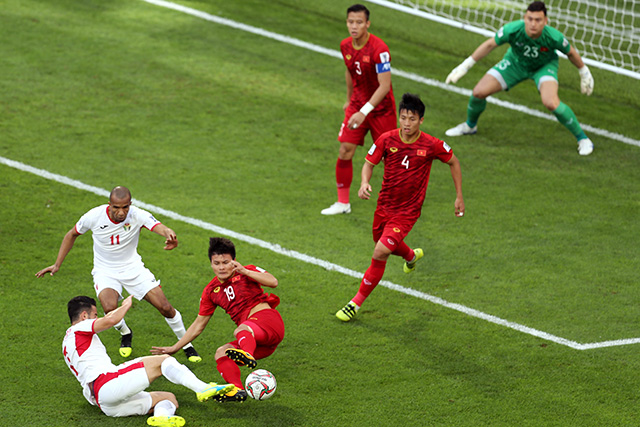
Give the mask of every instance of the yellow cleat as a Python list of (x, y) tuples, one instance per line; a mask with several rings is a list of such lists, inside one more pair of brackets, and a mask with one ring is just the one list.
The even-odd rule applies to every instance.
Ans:
[(248, 395), (246, 391), (235, 386), (233, 386), (233, 389), (225, 394), (215, 395), (213, 399), (220, 403), (229, 402), (244, 402), (247, 398)]
[(351, 301), (341, 309), (335, 314), (337, 318), (344, 322), (350, 321), (356, 314), (359, 307)]
[(227, 384), (219, 385), (212, 382), (208, 388), (201, 392), (196, 393), (198, 401), (203, 402), (208, 400), (212, 398), (216, 398), (227, 393), (232, 391), (236, 387), (232, 384)]
[(232, 360), (239, 366), (246, 366), (250, 368), (250, 369), (254, 369), (257, 365), (255, 358), (251, 354), (240, 349), (230, 348), (225, 351), (226, 356)]
[(410, 273), (415, 270), (417, 261), (421, 259), (424, 255), (424, 251), (420, 248), (416, 248), (415, 250), (414, 248), (414, 260), (411, 262), (405, 262), (403, 266), (403, 271), (406, 273)]
[(152, 416), (147, 419), (147, 424), (151, 426), (160, 427), (181, 427), (185, 425), (185, 421), (182, 417), (175, 415), (171, 416)]
[(130, 356), (132, 352), (132, 332), (128, 333), (130, 334), (122, 335), (121, 338), (121, 344), (119, 349), (119, 353), (122, 357), (126, 357), (125, 358)]

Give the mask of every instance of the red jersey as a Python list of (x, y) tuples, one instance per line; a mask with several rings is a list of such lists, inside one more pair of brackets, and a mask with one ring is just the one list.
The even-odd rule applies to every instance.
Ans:
[[(216, 276), (204, 289), (201, 297), (200, 304), (199, 315), (205, 316), (209, 316), (213, 314), (217, 306), (220, 306), (232, 319), (238, 326), (246, 320), (251, 309), (259, 303), (266, 302), (270, 304), (271, 308), (275, 308), (279, 303), (279, 298), (275, 295), (265, 293), (259, 283), (247, 276), (240, 274), (236, 274), (221, 284)], [(266, 271), (253, 265), (246, 265), (246, 269), (259, 272)]]
[[(350, 36), (342, 41), (340, 47), (345, 64), (351, 76), (353, 83), (353, 93), (349, 104), (359, 111), (361, 107), (368, 102), (373, 94), (379, 86), (378, 77), (378, 73), (391, 72), (390, 57), (389, 50), (386, 44), (379, 38), (369, 33), (369, 38), (363, 47), (356, 49), (353, 46), (353, 40)], [(392, 87), (385, 97), (370, 114), (388, 114), (390, 111), (395, 113), (395, 102)]]
[(453, 154), (450, 147), (443, 141), (423, 132), (415, 142), (409, 144), (403, 141), (400, 135), (401, 130), (398, 129), (384, 133), (374, 142), (365, 159), (376, 166), (384, 158), (384, 172), (381, 191), (378, 198), (377, 209), (384, 211), (388, 215), (399, 214), (417, 219), (420, 215), (428, 184), (432, 162), (436, 158), (445, 163), (449, 161)]

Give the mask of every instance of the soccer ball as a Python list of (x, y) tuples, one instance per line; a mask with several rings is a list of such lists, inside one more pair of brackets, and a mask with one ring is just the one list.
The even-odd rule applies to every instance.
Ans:
[(270, 372), (264, 369), (257, 369), (248, 375), (245, 381), (245, 387), (247, 392), (253, 399), (260, 400), (264, 400), (269, 398), (274, 394), (277, 387), (277, 383), (274, 375)]

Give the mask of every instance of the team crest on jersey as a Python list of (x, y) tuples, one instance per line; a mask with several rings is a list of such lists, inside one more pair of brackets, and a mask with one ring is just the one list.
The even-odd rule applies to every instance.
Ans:
[(394, 232), (398, 233), (402, 232), (401, 231), (399, 228), (395, 227), (393, 229)]
[(365, 63), (369, 63), (370, 61), (370, 56), (368, 55), (363, 55), (363, 62)]
[(349, 60), (353, 57), (349, 54), (347, 54), (346, 57), (347, 60)]
[(549, 50), (549, 48), (544, 46), (542, 47), (541, 47), (540, 51), (543, 52), (548, 52)]
[(124, 231), (129, 231), (131, 229), (131, 225), (129, 223), (125, 223), (127, 224), (124, 224), (123, 229), (124, 227)]
[(418, 149), (417, 152), (417, 156), (426, 157), (427, 151), (427, 150)]
[(398, 148), (396, 147), (390, 147), (389, 149), (391, 153), (394, 153), (398, 151)]
[(221, 288), (219, 287), (221, 286), (216, 286), (218, 287), (214, 288), (213, 293), (219, 293)]

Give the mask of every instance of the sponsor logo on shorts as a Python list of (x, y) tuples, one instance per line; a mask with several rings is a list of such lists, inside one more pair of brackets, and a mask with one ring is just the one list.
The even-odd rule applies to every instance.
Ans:
[[(390, 245), (395, 246), (395, 242), (391, 239), (387, 239), (387, 241)], [(395, 229), (394, 230), (395, 232)]]
[(372, 282), (368, 281), (370, 280), (364, 279), (363, 278), (363, 283), (366, 285), (372, 285)]

